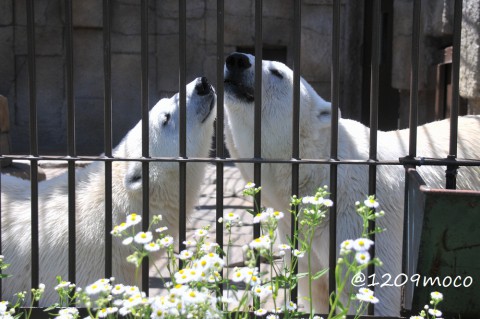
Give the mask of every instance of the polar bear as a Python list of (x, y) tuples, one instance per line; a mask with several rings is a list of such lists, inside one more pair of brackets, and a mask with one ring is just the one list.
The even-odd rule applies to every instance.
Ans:
[[(104, 163), (96, 162), (76, 172), (76, 228), (77, 284), (83, 287), (104, 276), (104, 217), (105, 213), (104, 178)], [(6, 260), (11, 265), (6, 273), (15, 275), (3, 281), (3, 296), (12, 299), (12, 293), (30, 289), (30, 249), (31, 245), (30, 206), (30, 182), (2, 174), (1, 192), (2, 250)], [(59, 300), (54, 297), (55, 276), (60, 275), (67, 280), (68, 236), (67, 225), (68, 205), (68, 188), (67, 177), (65, 174), (38, 184), (40, 268), (40, 282), (47, 285), (46, 295), (42, 302), (48, 305)], [(187, 134), (187, 155), (194, 157), (208, 157), (213, 130), (214, 112), (216, 105), (216, 93), (205, 77), (201, 77), (188, 84), (186, 88), (187, 96), (186, 118)], [(178, 239), (179, 207), (179, 180), (178, 163), (174, 162), (157, 161), (149, 164), (149, 209), (151, 215), (161, 214), (163, 218), (162, 224), (168, 227), (170, 233)], [(149, 111), (149, 153), (151, 157), (162, 157), (173, 158), (178, 156), (179, 144), (179, 94), (170, 98), (161, 100)], [(112, 166), (112, 200), (114, 225), (124, 221), (127, 214), (142, 211), (142, 163), (133, 161), (113, 161)], [(124, 260), (132, 252), (129, 248), (123, 247), (118, 239), (113, 239), (113, 274), (119, 283), (133, 284), (139, 282), (134, 278), (135, 268)], [(141, 158), (142, 132), (142, 120), (124, 138), (113, 152), (115, 158)], [(187, 183), (186, 206), (187, 212), (192, 211), (204, 172), (205, 163), (188, 163), (187, 168)]]
[[(291, 159), (292, 145), (293, 72), (284, 64), (272, 61), (262, 61), (261, 156), (266, 159)], [(254, 122), (254, 81), (255, 59), (252, 55), (233, 53), (227, 57), (224, 69), (225, 106), (225, 137), (227, 147), (234, 158), (253, 158)], [(404, 168), (398, 165), (378, 166), (377, 177), (377, 196), (386, 215), (379, 223), (388, 230), (377, 236), (376, 254), (384, 262), (384, 266), (376, 269), (378, 279), (384, 273), (390, 273), (394, 279), (401, 272), (402, 240), (404, 193)], [(306, 159), (328, 159), (330, 154), (331, 116), (331, 104), (321, 98), (305, 80), (300, 81), (300, 157)], [(338, 165), (338, 178), (337, 209), (338, 213), (337, 230), (338, 243), (345, 239), (356, 239), (360, 234), (359, 217), (355, 214), (354, 202), (366, 197), (368, 190), (368, 167), (357, 165)], [(262, 164), (262, 204), (288, 211), (291, 192), (291, 164)], [(359, 122), (339, 118), (338, 159), (369, 159), (369, 129)], [(447, 157), (449, 134), (449, 124), (446, 120), (418, 127), (418, 156)], [(469, 116), (459, 118), (459, 141), (458, 157), (463, 158), (480, 158), (480, 116)], [(395, 160), (408, 154), (408, 130), (387, 132), (378, 132), (378, 160)], [(329, 165), (300, 165), (299, 178), (299, 196), (313, 194), (317, 188), (329, 184)], [(377, 288), (376, 293), (381, 301), (376, 307), (376, 314), (387, 315), (399, 315), (400, 305), (400, 289), (388, 287)], [(315, 259), (317, 270), (328, 267), (329, 229), (327, 225), (318, 230), (315, 242)], [(328, 280), (324, 277), (315, 283), (313, 294), (315, 311), (325, 314), (328, 310)], [(462, 167), (459, 171), (458, 188), (480, 190), (479, 174), (469, 174)], [(438, 185), (443, 182), (444, 168), (422, 167), (427, 185)], [(253, 181), (253, 164), (237, 163), (245, 181)], [(281, 239), (290, 231), (289, 220), (285, 218), (279, 228)], [(300, 295), (309, 295), (303, 282), (300, 286)]]

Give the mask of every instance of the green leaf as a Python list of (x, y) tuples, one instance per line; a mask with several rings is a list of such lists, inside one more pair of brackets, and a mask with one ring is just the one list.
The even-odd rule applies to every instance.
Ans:
[(312, 277), (313, 280), (316, 280), (322, 276), (328, 273), (329, 268), (325, 268), (325, 269), (319, 271), (315, 274)]

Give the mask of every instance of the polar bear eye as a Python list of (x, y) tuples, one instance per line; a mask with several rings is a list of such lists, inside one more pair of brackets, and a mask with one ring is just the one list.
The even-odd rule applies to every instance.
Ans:
[(283, 75), (281, 73), (278, 69), (271, 68), (269, 71), (274, 75), (279, 78), (282, 79), (283, 79)]
[(170, 113), (166, 113), (165, 112), (164, 117), (162, 124), (163, 126), (167, 124), (168, 124), (169, 120), (170, 122), (171, 115)]

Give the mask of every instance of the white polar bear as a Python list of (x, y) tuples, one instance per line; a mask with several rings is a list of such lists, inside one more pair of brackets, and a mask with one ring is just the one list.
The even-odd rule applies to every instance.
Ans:
[[(104, 217), (105, 213), (104, 178), (104, 163), (96, 162), (77, 172), (75, 186), (76, 192), (77, 282), (82, 287), (104, 276)], [(11, 266), (6, 273), (15, 275), (3, 281), (3, 296), (11, 299), (13, 293), (23, 290), (30, 290), (30, 249), (31, 245), (30, 206), (30, 182), (2, 174), (1, 194), (2, 250), (6, 260)], [(68, 236), (67, 230), (68, 200), (68, 188), (67, 177), (65, 174), (39, 184), (39, 218), (40, 282), (47, 285), (46, 295), (43, 304), (50, 304), (58, 300), (52, 293), (56, 284), (55, 276), (60, 275), (67, 280)], [(187, 156), (207, 158), (213, 132), (214, 110), (216, 103), (216, 94), (206, 78), (199, 78), (188, 84), (186, 89), (187, 95)], [(163, 218), (162, 224), (168, 227), (172, 235), (178, 238), (179, 208), (179, 181), (178, 162), (151, 162), (149, 166), (150, 181), (149, 207), (151, 215), (161, 214)], [(179, 148), (179, 98), (178, 94), (169, 99), (162, 99), (153, 107), (149, 114), (149, 153), (151, 157), (177, 157)], [(135, 212), (142, 213), (142, 163), (133, 161), (113, 161), (112, 166), (112, 202), (115, 225), (125, 220), (126, 215)], [(113, 239), (113, 274), (119, 283), (135, 284), (133, 266), (125, 261), (126, 256), (132, 252), (128, 247), (122, 247), (119, 239)], [(142, 120), (126, 136), (113, 152), (114, 157), (125, 158), (141, 158), (142, 132)], [(187, 212), (192, 211), (204, 173), (205, 163), (188, 163), (187, 168), (187, 184), (186, 204)]]
[[(282, 63), (263, 60), (262, 64), (261, 157), (268, 159), (291, 159), (292, 150), (293, 72)], [(224, 70), (225, 92), (225, 132), (227, 147), (234, 158), (253, 158), (254, 122), (254, 80), (255, 60), (253, 56), (234, 52), (227, 57)], [(378, 166), (377, 177), (377, 196), (386, 215), (379, 223), (388, 230), (377, 236), (376, 254), (386, 264), (376, 270), (377, 278), (388, 272), (393, 278), (401, 272), (402, 240), (405, 171), (401, 165)], [(328, 159), (330, 154), (331, 114), (331, 104), (322, 99), (305, 80), (301, 78), (300, 89), (300, 157), (306, 159)], [(365, 199), (368, 191), (368, 167), (359, 165), (338, 165), (338, 222), (337, 231), (338, 243), (345, 239), (354, 239), (360, 235), (359, 217), (355, 214), (354, 201)], [(262, 204), (288, 211), (291, 192), (291, 164), (262, 164)], [(369, 159), (369, 129), (360, 123), (352, 120), (339, 119), (338, 159)], [(418, 156), (446, 157), (449, 143), (449, 121), (441, 121), (418, 127)], [(459, 141), (458, 157), (463, 158), (480, 158), (480, 116), (471, 116), (459, 118)], [(387, 132), (378, 132), (378, 160), (395, 160), (408, 154), (408, 130)], [(299, 196), (313, 194), (317, 188), (329, 183), (329, 165), (300, 165), (299, 180)], [(400, 289), (377, 287), (376, 291), (381, 301), (376, 307), (376, 314), (387, 315), (399, 315), (400, 303)], [(329, 234), (328, 225), (318, 230), (315, 242), (315, 271), (328, 267)], [(325, 276), (314, 284), (315, 312), (326, 313), (328, 309), (328, 280)], [(465, 173), (465, 167), (459, 170), (458, 187), (462, 189), (480, 189), (479, 175)], [(427, 185), (439, 185), (443, 177), (445, 168), (433, 167), (421, 167)], [(237, 163), (245, 181), (253, 181), (253, 164)], [(291, 230), (288, 217), (279, 227), (281, 239)], [(300, 287), (300, 295), (308, 295), (305, 282)]]

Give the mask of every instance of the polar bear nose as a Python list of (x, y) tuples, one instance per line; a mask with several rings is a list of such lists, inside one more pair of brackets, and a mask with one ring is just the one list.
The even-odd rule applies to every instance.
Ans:
[(201, 96), (209, 94), (211, 92), (212, 88), (208, 81), (209, 80), (205, 77), (202, 77), (197, 79), (195, 86), (196, 93)]
[(251, 67), (251, 64), (248, 56), (244, 54), (240, 53), (231, 53), (226, 59), (226, 65), (228, 70), (233, 71), (242, 71)]

